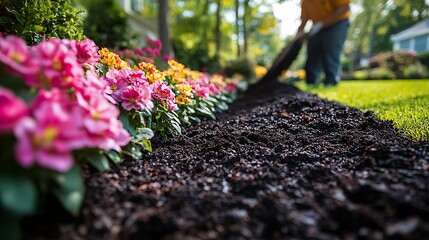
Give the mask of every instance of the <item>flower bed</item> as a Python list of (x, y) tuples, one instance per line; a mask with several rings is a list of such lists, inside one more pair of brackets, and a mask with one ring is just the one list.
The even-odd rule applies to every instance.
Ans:
[[(0, 38), (0, 135), (2, 142), (0, 169), (0, 208), (2, 228), (12, 238), (19, 236), (19, 219), (24, 216), (34, 214), (48, 195), (54, 195), (65, 208), (74, 215), (78, 215), (84, 194), (84, 186), (81, 178), (80, 163), (88, 163), (100, 171), (108, 170), (110, 163), (119, 164), (126, 154), (137, 160), (142, 156), (141, 149), (151, 151), (150, 139), (155, 135), (171, 135), (180, 134), (182, 125), (197, 122), (206, 117), (215, 118), (215, 112), (226, 110), (235, 97), (236, 89), (235, 82), (220, 75), (214, 75), (190, 70), (176, 60), (168, 60), (166, 69), (160, 70), (151, 61), (143, 62), (127, 62), (116, 54), (106, 49), (99, 50), (91, 39), (80, 41), (52, 38), (30, 47), (21, 38), (11, 35)], [(159, 51), (148, 51), (152, 60), (159, 55)], [(162, 47), (157, 42), (156, 49)]]

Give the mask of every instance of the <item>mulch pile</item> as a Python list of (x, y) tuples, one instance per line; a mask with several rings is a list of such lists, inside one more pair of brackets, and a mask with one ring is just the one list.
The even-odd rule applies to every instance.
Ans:
[(25, 220), (24, 225), (27, 239), (330, 239), (429, 239), (429, 144), (425, 142), (415, 142), (404, 137), (394, 130), (390, 122), (380, 121), (370, 112), (364, 112), (302, 92), (292, 86), (269, 82), (256, 85), (240, 96), (227, 113), (221, 114), (216, 121), (207, 120), (186, 128), (182, 136), (153, 139), (153, 153), (146, 152), (142, 161), (129, 160), (107, 172), (99, 173), (88, 166), (84, 171), (87, 188), (84, 205), (78, 218), (69, 217), (55, 202), (49, 206), (49, 214), (44, 214)]

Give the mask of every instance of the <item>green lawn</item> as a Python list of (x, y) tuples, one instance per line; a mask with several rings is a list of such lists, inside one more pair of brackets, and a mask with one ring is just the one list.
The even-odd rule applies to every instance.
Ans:
[(304, 82), (300, 82), (295, 85), (302, 90), (317, 94), (321, 97), (334, 101), (340, 102), (365, 111), (372, 110), (381, 120), (392, 120), (395, 127), (400, 131), (418, 141), (429, 141), (429, 80), (393, 80), (391, 81), (382, 80), (378, 81), (342, 81), (337, 87), (321, 88), (309, 88)]

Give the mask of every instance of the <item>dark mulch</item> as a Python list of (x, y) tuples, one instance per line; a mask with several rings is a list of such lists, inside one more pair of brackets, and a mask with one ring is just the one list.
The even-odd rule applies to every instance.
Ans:
[(78, 219), (69, 218), (52, 203), (53, 216), (44, 215), (25, 220), (26, 238), (80, 239), (429, 239), (429, 143), (415, 142), (403, 137), (394, 130), (391, 123), (377, 120), (373, 114), (321, 99), (314, 95), (306, 94), (289, 85), (282, 85), (272, 82), (253, 87), (235, 102), (228, 113), (221, 115), (217, 121), (207, 121), (186, 128), (183, 136), (163, 139), (158, 138), (153, 141), (154, 153), (145, 153), (143, 161), (127, 161), (108, 172), (100, 173), (88, 168), (84, 170), (87, 187), (85, 203)]

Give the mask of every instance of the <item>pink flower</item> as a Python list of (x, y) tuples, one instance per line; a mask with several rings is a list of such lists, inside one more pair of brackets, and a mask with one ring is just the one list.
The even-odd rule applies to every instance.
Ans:
[(152, 84), (153, 88), (152, 97), (157, 100), (162, 101), (166, 101), (170, 99), (174, 99), (175, 97), (174, 93), (170, 87), (169, 87), (167, 82), (156, 81), (153, 85)]
[(22, 118), (28, 115), (28, 111), (26, 106), (23, 100), (14, 95), (12, 92), (7, 89), (0, 87), (0, 132), (4, 132), (11, 131), (18, 121)]
[(160, 56), (160, 50), (158, 49), (153, 49), (153, 55), (156, 56)]
[(211, 83), (208, 85), (209, 91), (210, 89), (210, 94), (212, 95), (216, 95), (221, 93), (221, 91), (217, 88), (215, 84)]
[(98, 48), (94, 41), (90, 39), (85, 39), (79, 42), (72, 40), (71, 45), (72, 49), (77, 52), (77, 57), (78, 63), (82, 65), (83, 66), (87, 66), (91, 68), (101, 59), (98, 53)]
[(6, 71), (12, 74), (17, 75), (30, 75), (35, 74), (38, 70), (38, 66), (32, 61), (29, 55), (29, 49), (24, 40), (23, 39), (12, 35), (9, 35), (5, 37), (1, 36), (0, 39), (0, 67), (3, 63), (6, 67)]
[(163, 55), (162, 58), (162, 60), (166, 62), (170, 60), (171, 59), (170, 56), (166, 55)]
[(169, 87), (167, 82), (156, 81), (152, 86), (153, 91), (152, 93), (152, 97), (157, 100), (164, 104), (167, 103), (169, 110), (170, 110), (174, 111), (178, 109), (177, 105), (175, 102), (175, 95), (170, 86)]
[(51, 39), (44, 41), (30, 49), (31, 57), (36, 61), (40, 68), (40, 70), (37, 74), (25, 76), (24, 80), (30, 86), (49, 89), (55, 87), (72, 87), (80, 84), (83, 76), (83, 68), (78, 64), (75, 51), (70, 51), (64, 42), (59, 39), (51, 38)]
[(194, 89), (195, 95), (202, 98), (208, 98), (210, 94), (211, 90), (209, 87), (205, 87), (198, 84), (197, 83)]
[(120, 151), (122, 146), (126, 145), (130, 140), (130, 135), (123, 127), (122, 123), (118, 120), (119, 114), (118, 108), (109, 102), (107, 100), (97, 89), (88, 88), (85, 92), (76, 94), (79, 105), (84, 109), (82, 117), (83, 119), (83, 126), (86, 131), (88, 142), (88, 146), (95, 147), (106, 150), (112, 150)]
[(113, 98), (115, 102), (112, 103), (114, 103), (121, 102), (121, 91), (127, 87), (128, 85), (127, 76), (128, 78), (128, 72), (121, 70), (110, 69), (106, 74), (101, 80), (105, 82), (107, 86), (105, 93)]
[(72, 150), (82, 148), (87, 145), (86, 139), (81, 139), (82, 133), (79, 129), (81, 121), (78, 114), (74, 114), (74, 112), (67, 112), (65, 108), (58, 102), (43, 102), (34, 110), (34, 118), (26, 117), (19, 121), (15, 127), (15, 135), (18, 141), (15, 150), (16, 157), (20, 165), (24, 167), (30, 167), (36, 163), (43, 167), (61, 172), (66, 172), (72, 167), (74, 163), (72, 154)]
[(227, 92), (235, 92), (237, 91), (237, 87), (236, 84), (232, 83), (228, 83), (230, 84), (227, 84), (224, 90)]
[(130, 111), (132, 109), (139, 110), (148, 109), (146, 110), (151, 110), (154, 106), (152, 101), (150, 100), (152, 99), (151, 94), (151, 89), (147, 86), (142, 86), (138, 87), (134, 86), (129, 86), (121, 92), (121, 95), (122, 105), (126, 110)]
[(158, 40), (154, 39), (147, 39), (147, 41), (146, 42), (149, 47), (156, 49), (162, 49), (162, 42)]

